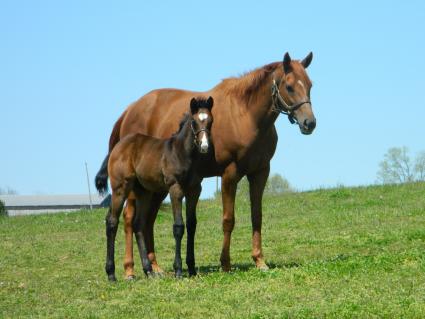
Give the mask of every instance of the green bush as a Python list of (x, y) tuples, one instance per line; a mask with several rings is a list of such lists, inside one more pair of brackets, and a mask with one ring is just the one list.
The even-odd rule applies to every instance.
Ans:
[(0, 200), (0, 216), (7, 216), (7, 210), (6, 210), (4, 202)]

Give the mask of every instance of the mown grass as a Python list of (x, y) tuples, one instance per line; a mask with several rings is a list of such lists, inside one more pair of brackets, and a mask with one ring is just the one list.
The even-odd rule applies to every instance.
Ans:
[(243, 200), (238, 201), (231, 251), (234, 272), (222, 273), (219, 269), (219, 258), (221, 247), (221, 205), (213, 200), (199, 203), (196, 254), (200, 275), (192, 279), (175, 280), (172, 275), (173, 244), (172, 219), (169, 211), (161, 212), (156, 225), (156, 243), (159, 262), (168, 272), (164, 278), (146, 279), (142, 275), (139, 259), (136, 264), (139, 277), (135, 282), (124, 281), (122, 265), (123, 247), (123, 232), (120, 226), (117, 249), (117, 276), (120, 280), (115, 284), (108, 283), (104, 271), (105, 247), (104, 222), (105, 210), (9, 218), (0, 218), (0, 318), (38, 317), (59, 318), (284, 318), (370, 318), (420, 318), (425, 316), (425, 182), (403, 185), (329, 189), (264, 198), (263, 241), (264, 252), (271, 269), (267, 272), (256, 271), (250, 257), (251, 233), (249, 204)]

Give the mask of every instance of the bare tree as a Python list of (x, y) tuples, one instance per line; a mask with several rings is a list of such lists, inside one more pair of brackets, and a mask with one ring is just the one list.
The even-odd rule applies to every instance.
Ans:
[(265, 192), (267, 194), (275, 195), (284, 193), (285, 192), (291, 191), (291, 188), (289, 182), (283, 177), (279, 174), (275, 174), (270, 177), (269, 178), (266, 185)]
[[(264, 191), (264, 195), (276, 195), (281, 194), (285, 192), (292, 191), (289, 182), (283, 177), (279, 174), (275, 174), (270, 176), (269, 175)], [(237, 196), (244, 199), (249, 200), (249, 183), (247, 177), (243, 177), (238, 184), (237, 191)]]
[(424, 181), (425, 181), (425, 151), (422, 151), (422, 152), (418, 154), (415, 160), (415, 166), (414, 168), (417, 179), (417, 180)]
[(379, 181), (385, 184), (388, 183), (401, 183), (410, 182), (414, 181), (414, 173), (412, 169), (412, 162), (408, 154), (408, 148), (404, 146), (402, 147), (396, 147), (390, 148), (384, 156), (384, 160), (379, 164), (380, 168), (377, 174), (378, 181)]

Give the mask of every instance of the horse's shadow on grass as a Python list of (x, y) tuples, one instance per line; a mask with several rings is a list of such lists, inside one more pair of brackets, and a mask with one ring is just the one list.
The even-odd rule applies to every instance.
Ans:
[[(286, 269), (299, 268), (305, 266), (305, 264), (298, 262), (293, 261), (291, 262), (280, 263), (268, 262), (267, 264), (270, 270), (277, 269)], [(336, 255), (328, 257), (321, 260), (317, 260), (312, 262), (325, 263), (330, 263), (343, 262), (352, 257), (351, 255), (341, 254)], [(232, 268), (231, 272), (247, 272), (256, 269), (254, 263), (237, 263), (232, 265)], [(198, 269), (198, 273), (203, 274), (209, 274), (216, 273), (221, 271), (221, 267), (218, 265), (208, 265), (204, 266), (200, 266)]]
[[(297, 268), (302, 266), (302, 264), (296, 262), (280, 263), (268, 262), (267, 264), (270, 270), (275, 269), (284, 269)], [(256, 269), (254, 264), (252, 263), (237, 263), (232, 265), (231, 273), (232, 272), (247, 272)], [(214, 273), (221, 272), (221, 266), (217, 265), (207, 265), (203, 266), (198, 267), (198, 273), (201, 274), (210, 274)]]

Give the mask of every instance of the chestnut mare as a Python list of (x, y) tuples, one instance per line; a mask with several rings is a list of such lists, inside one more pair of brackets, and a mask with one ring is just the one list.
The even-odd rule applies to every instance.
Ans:
[[(271, 63), (239, 77), (226, 79), (210, 90), (202, 93), (175, 89), (158, 89), (150, 92), (128, 107), (115, 124), (109, 142), (109, 154), (120, 139), (130, 134), (138, 132), (156, 137), (167, 138), (177, 129), (179, 115), (187, 111), (191, 97), (201, 95), (214, 97), (214, 107), (212, 111), (214, 122), (211, 129), (214, 152), (205, 160), (200, 172), (203, 177), (221, 176), (221, 182), (223, 213), (222, 225), (224, 236), (220, 261), (223, 271), (230, 271), (230, 241), (235, 222), (234, 207), (237, 184), (242, 177), (246, 175), (249, 181), (250, 191), (252, 231), (252, 256), (257, 268), (264, 270), (268, 269), (263, 256), (261, 241), (262, 213), (262, 199), (264, 188), (270, 171), (270, 161), (274, 154), (278, 138), (274, 123), (280, 113), (286, 114), (292, 123), (297, 123), (302, 134), (311, 134), (316, 126), (316, 120), (313, 113), (310, 98), (310, 91), (312, 84), (305, 70), (311, 62), (313, 56), (311, 52), (302, 61), (294, 60), (286, 53), (282, 62)], [(196, 229), (196, 206), (202, 188), (198, 186), (186, 192), (187, 262), (189, 274), (195, 275), (194, 237)], [(159, 196), (152, 199), (149, 217), (144, 234), (145, 234), (148, 256), (154, 271), (160, 271), (154, 252), (153, 224), (163, 197)], [(107, 165), (108, 155), (105, 159), (96, 177), (96, 187), (101, 192), (107, 190)], [(138, 210), (142, 203), (136, 203), (135, 199), (128, 199), (125, 213), (132, 217), (136, 206)], [(126, 254), (125, 260), (126, 274), (133, 273), (133, 262), (132, 255)]]
[(120, 215), (125, 201), (130, 193), (141, 201), (142, 205), (140, 210), (134, 218), (135, 234), (145, 274), (152, 273), (152, 268), (147, 255), (143, 231), (145, 222), (148, 218), (150, 201), (154, 193), (165, 194), (170, 193), (174, 219), (173, 232), (176, 244), (174, 266), (176, 277), (182, 277), (181, 242), (184, 231), (182, 212), (182, 199), (187, 189), (200, 185), (202, 178), (197, 172), (199, 168), (203, 164), (201, 154), (207, 154), (209, 149), (209, 133), (213, 119), (211, 113), (213, 100), (210, 96), (207, 100), (199, 98), (191, 100), (190, 106), (191, 114), (186, 113), (180, 123), (178, 132), (168, 139), (160, 139), (136, 133), (126, 136), (115, 146), (109, 157), (108, 168), (112, 190), (111, 206), (106, 217), (107, 256), (105, 269), (111, 282), (115, 280), (114, 244)]

